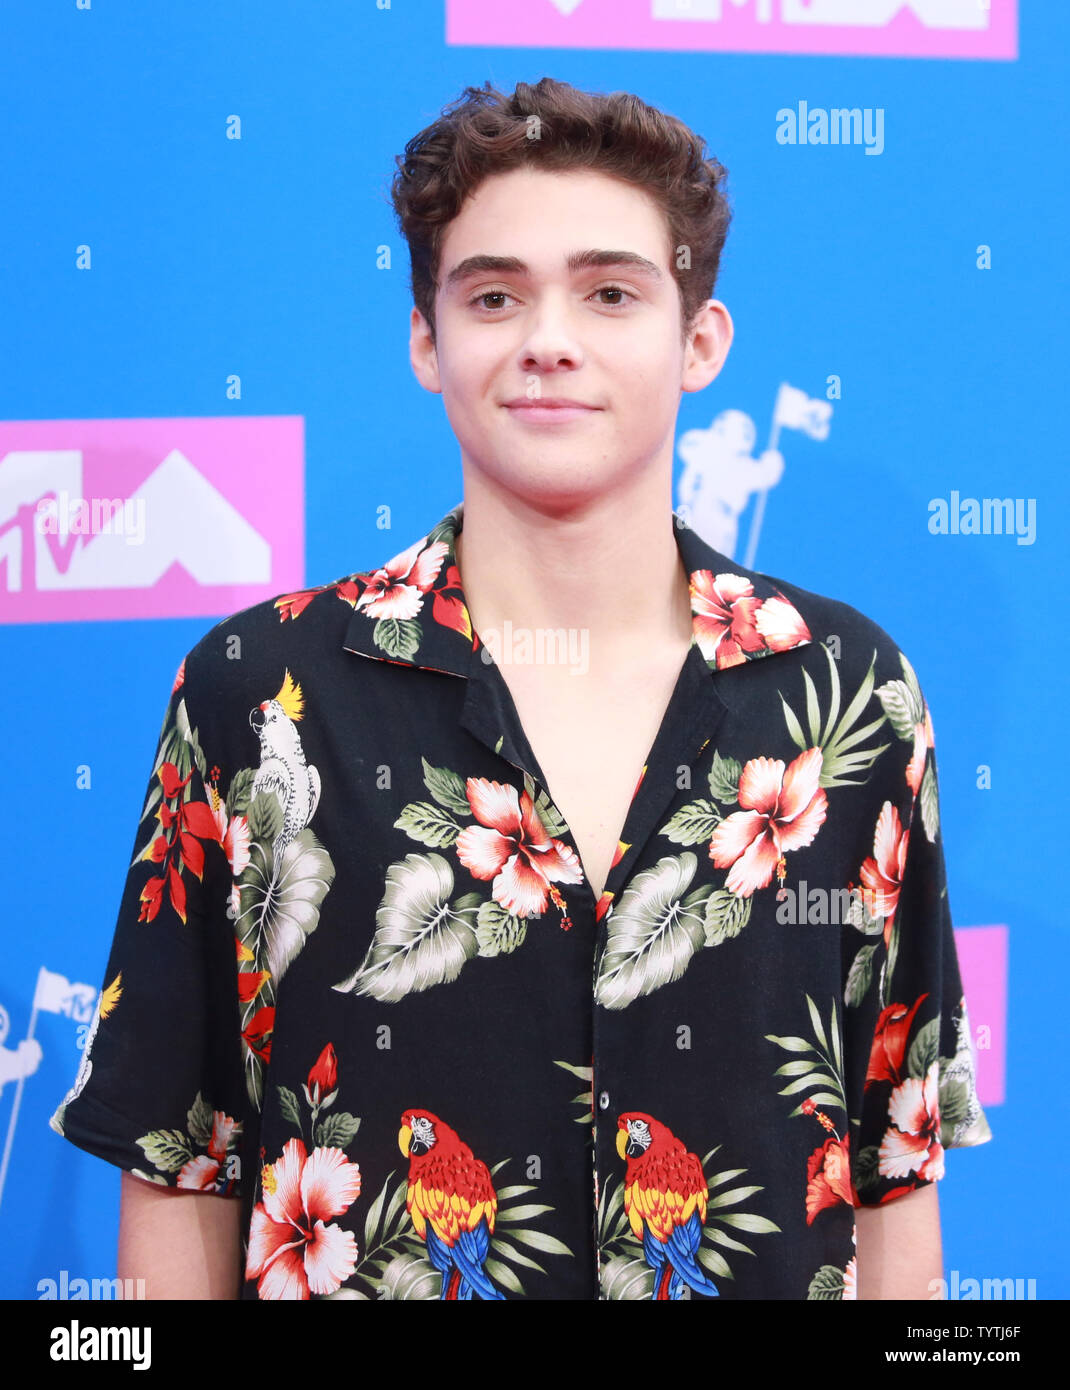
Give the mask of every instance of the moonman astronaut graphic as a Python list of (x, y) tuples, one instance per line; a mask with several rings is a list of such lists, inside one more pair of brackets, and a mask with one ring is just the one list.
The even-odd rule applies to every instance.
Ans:
[(752, 493), (768, 490), (779, 482), (784, 470), (784, 456), (776, 449), (767, 449), (758, 458), (752, 457), (757, 431), (752, 419), (742, 411), (731, 409), (720, 412), (708, 429), (690, 429), (679, 439), (678, 450), (685, 465), (678, 487), (678, 508), (692, 529), (717, 551), (730, 558), (734, 557), (738, 536), (738, 521)]

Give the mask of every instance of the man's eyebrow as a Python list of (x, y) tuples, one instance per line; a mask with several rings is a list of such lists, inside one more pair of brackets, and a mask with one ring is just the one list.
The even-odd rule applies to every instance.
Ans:
[[(570, 273), (592, 268), (626, 268), (659, 283), (664, 280), (664, 275), (655, 263), (637, 253), (624, 250), (592, 249), (581, 252), (573, 252), (568, 256), (566, 264)], [(443, 287), (445, 291), (479, 274), (492, 274), (530, 276), (530, 267), (518, 257), (478, 254), (466, 258), (453, 267), (446, 277)]]

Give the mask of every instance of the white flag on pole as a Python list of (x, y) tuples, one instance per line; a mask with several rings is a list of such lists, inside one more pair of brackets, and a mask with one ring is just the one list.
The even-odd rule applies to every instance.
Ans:
[(784, 382), (780, 385), (775, 405), (773, 422), (774, 430), (785, 427), (803, 431), (811, 438), (822, 440), (828, 437), (832, 406), (830, 401), (811, 398), (803, 391)]
[(91, 1019), (97, 991), (93, 986), (81, 983), (72, 983), (63, 975), (40, 967), (33, 1003), (34, 1009), (64, 1015), (80, 1022), (86, 1022)]

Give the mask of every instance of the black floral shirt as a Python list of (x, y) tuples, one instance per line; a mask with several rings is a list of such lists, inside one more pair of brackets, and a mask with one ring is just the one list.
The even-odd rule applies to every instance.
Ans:
[(455, 561), (461, 503), (427, 535), (380, 567), (258, 604), (222, 620), (186, 654), (171, 690), (95, 1019), (76, 1081), (50, 1122), (74, 1144), (154, 1183), (228, 1195), (243, 1203), (243, 1298), (503, 1299), (854, 1298), (856, 1206), (886, 1203), (944, 1175), (944, 1150), (991, 1138), (980, 1106), (945, 881), (932, 724), (913, 669), (889, 636), (853, 608), (733, 564), (668, 515), (691, 585), (694, 637), (628, 811), (605, 890), (597, 901), (523, 729), (501, 669), (473, 631)]

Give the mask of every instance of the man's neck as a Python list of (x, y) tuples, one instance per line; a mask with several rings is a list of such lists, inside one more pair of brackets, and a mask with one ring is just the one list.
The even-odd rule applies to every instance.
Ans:
[(683, 658), (693, 633), (689, 585), (673, 532), (671, 491), (647, 487), (642, 496), (615, 495), (577, 509), (554, 514), (536, 510), (522, 501), (480, 488), (466, 488), (462, 532), (456, 539), (455, 552), (462, 585), (476, 633), (503, 632), (508, 619), (512, 629), (586, 631), (589, 646), (591, 675), (600, 680), (635, 673), (643, 664)]

